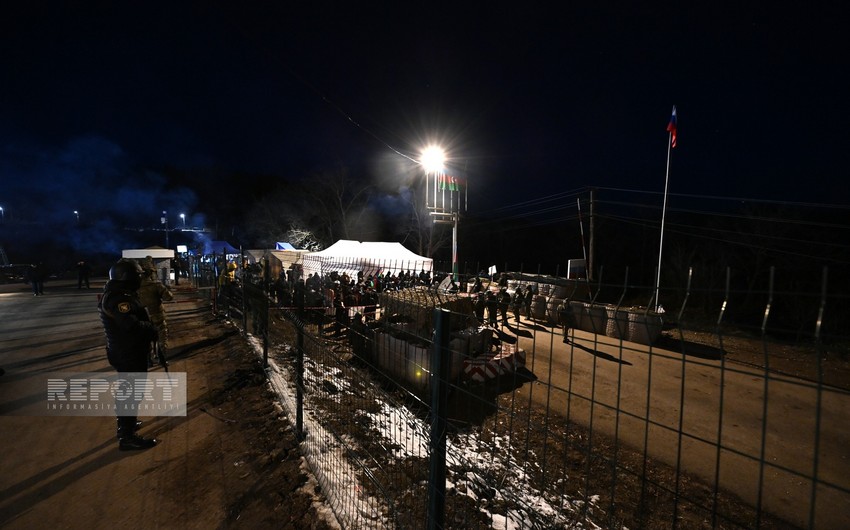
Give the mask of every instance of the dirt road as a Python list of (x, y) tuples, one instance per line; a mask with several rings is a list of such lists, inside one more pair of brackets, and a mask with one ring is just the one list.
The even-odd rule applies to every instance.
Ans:
[(112, 371), (105, 359), (103, 332), (96, 309), (96, 295), (104, 286), (101, 280), (90, 290), (77, 290), (75, 282), (48, 282), (43, 296), (33, 297), (27, 285), (0, 285), (0, 365), (6, 370), (0, 381), (0, 451), (3, 455), (3, 472), (0, 476), (0, 526), (7, 528), (208, 528), (224, 527), (331, 528), (336, 526), (303, 462), (290, 422), (269, 390), (256, 355), (233, 329), (213, 319), (195, 290), (177, 290), (176, 301), (166, 306), (171, 331), (170, 370), (188, 374), (188, 414), (184, 417), (143, 417), (142, 435), (160, 438), (160, 445), (143, 452), (120, 452), (115, 439), (115, 417), (45, 417), (40, 414), (47, 395), (29, 390), (37, 379), (47, 373)]
[[(766, 380), (762, 371), (731, 362), (702, 358), (645, 346), (619, 340), (574, 330), (571, 343), (565, 344), (544, 326), (526, 324), (520, 327), (520, 346), (533, 354), (526, 363), (539, 379), (536, 383), (522, 386), (518, 391), (536, 402), (613, 438), (617, 432), (622, 442), (674, 467), (680, 461), (681, 468), (710, 484), (716, 482), (739, 497), (803, 528), (808, 526), (813, 483), (806, 476), (819, 476), (814, 519), (816, 528), (850, 528), (850, 498), (827, 484), (850, 488), (850, 429), (850, 392), (835, 388), (824, 388), (819, 398), (817, 384), (790, 377), (774, 376)], [(816, 412), (821, 407), (819, 447), (815, 451)]]

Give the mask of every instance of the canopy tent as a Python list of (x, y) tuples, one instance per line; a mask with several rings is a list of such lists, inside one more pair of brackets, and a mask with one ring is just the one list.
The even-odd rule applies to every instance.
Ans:
[(260, 263), (265, 256), (266, 255), (266, 251), (262, 249), (250, 249), (243, 252), (248, 263)]
[(133, 259), (143, 265), (147, 258), (150, 257), (153, 264), (157, 271), (156, 274), (157, 278), (161, 278), (163, 283), (169, 284), (172, 276), (171, 261), (175, 256), (175, 250), (169, 249), (156, 246), (143, 249), (122, 249), (122, 258)]
[(225, 241), (204, 241), (203, 252), (204, 255), (217, 254), (228, 254), (226, 255), (240, 254), (240, 250), (234, 247)]
[(139, 249), (126, 249), (122, 250), (122, 258), (135, 259), (140, 260), (150, 256), (153, 260), (164, 259), (169, 259), (174, 258), (175, 254), (174, 250), (162, 248), (163, 247), (149, 247), (151, 248)]
[(276, 242), (275, 250), (297, 250), (290, 243), (286, 242)]
[(291, 249), (293, 250), (271, 250), (266, 253), (268, 259), (270, 278), (278, 278), (282, 271), (287, 271), (295, 265), (302, 265), (303, 256), (310, 252), (306, 250)]
[(416, 254), (397, 242), (362, 242), (350, 240), (339, 240), (333, 245), (324, 250), (305, 254), (302, 261), (305, 277), (311, 274), (318, 273), (322, 275), (335, 271), (355, 276), (360, 270), (366, 275), (381, 273), (388, 275), (397, 274), (403, 271), (408, 271), (418, 274), (421, 270), (430, 273), (433, 268), (433, 260)]

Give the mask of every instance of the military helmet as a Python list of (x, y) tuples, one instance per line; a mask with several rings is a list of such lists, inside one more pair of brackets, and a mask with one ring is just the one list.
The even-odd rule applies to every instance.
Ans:
[(110, 280), (127, 283), (129, 287), (134, 285), (136, 289), (140, 284), (143, 271), (140, 265), (135, 261), (127, 259), (121, 259), (112, 266), (109, 271), (109, 276)]

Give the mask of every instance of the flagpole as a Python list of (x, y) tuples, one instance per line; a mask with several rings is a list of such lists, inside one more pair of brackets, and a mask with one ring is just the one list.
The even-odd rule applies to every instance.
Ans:
[(661, 264), (666, 214), (670, 165), (671, 153), (673, 138), (673, 131), (669, 131), (668, 139), (667, 160), (666, 164), (665, 183), (663, 202), (660, 239), (655, 290), (655, 308), (657, 312), (660, 308), (659, 296), (660, 294), (660, 286)]
[(583, 229), (582, 214), (580, 204), (580, 199), (578, 198), (576, 199), (577, 203), (578, 217), (580, 228), (580, 233), (583, 255), (585, 262), (585, 268), (587, 265), (587, 255)]

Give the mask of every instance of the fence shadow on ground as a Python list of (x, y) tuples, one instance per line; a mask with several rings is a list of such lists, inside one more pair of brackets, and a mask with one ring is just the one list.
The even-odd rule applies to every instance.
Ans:
[(726, 353), (722, 349), (708, 345), (684, 340), (679, 338), (662, 335), (656, 343), (658, 347), (682, 353), (686, 356), (696, 357), (702, 359), (719, 361)]

